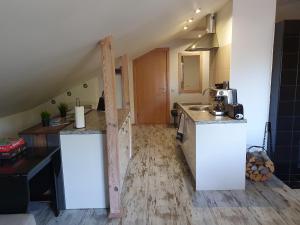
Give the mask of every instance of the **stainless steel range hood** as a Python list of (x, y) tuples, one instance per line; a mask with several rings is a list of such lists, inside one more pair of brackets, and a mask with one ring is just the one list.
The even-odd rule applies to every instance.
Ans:
[(215, 16), (214, 14), (210, 14), (206, 16), (206, 23), (207, 25), (206, 30), (206, 34), (204, 35), (199, 39), (187, 48), (186, 51), (208, 51), (219, 47), (218, 40), (216, 33), (216, 23)]

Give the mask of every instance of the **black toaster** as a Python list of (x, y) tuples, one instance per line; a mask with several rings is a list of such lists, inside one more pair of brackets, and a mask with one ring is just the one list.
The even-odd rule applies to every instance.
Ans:
[(227, 113), (227, 114), (230, 118), (240, 120), (244, 118), (244, 114), (243, 105), (241, 104), (227, 104), (226, 106), (225, 104), (225, 109)]

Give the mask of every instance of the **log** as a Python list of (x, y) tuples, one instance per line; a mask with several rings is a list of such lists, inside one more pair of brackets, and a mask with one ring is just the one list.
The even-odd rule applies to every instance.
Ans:
[(246, 178), (256, 182), (262, 182), (267, 180), (270, 179), (275, 170), (274, 165), (274, 164), (270, 159), (266, 153), (267, 152), (261, 151), (255, 151), (253, 152), (247, 152), (246, 159)]

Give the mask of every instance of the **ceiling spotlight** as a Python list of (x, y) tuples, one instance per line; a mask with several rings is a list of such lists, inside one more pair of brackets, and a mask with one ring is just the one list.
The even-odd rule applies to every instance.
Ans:
[(200, 34), (199, 33), (198, 38), (201, 38), (203, 36)]
[(200, 7), (199, 9), (198, 7), (195, 11), (196, 14), (199, 14), (201, 11)]
[(193, 21), (193, 18), (191, 18), (187, 21), (190, 23), (194, 22)]
[(188, 29), (188, 26), (184, 26), (183, 29), (186, 30)]

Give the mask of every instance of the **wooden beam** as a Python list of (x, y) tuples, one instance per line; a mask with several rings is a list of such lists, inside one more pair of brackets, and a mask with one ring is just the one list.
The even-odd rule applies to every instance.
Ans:
[(128, 57), (126, 54), (121, 57), (121, 66), (122, 74), (121, 72), (122, 80), (122, 84), (123, 108), (130, 109), (129, 89), (129, 85), (128, 70)]
[(108, 170), (109, 196), (110, 209), (109, 218), (117, 218), (121, 217), (120, 188), (119, 156), (118, 145), (118, 118), (116, 102), (115, 85), (115, 61), (113, 52), (112, 47), (112, 37), (110, 36), (105, 38), (100, 42), (101, 58), (101, 64), (103, 76), (104, 84), (105, 112), (107, 129), (106, 130), (107, 148)]

